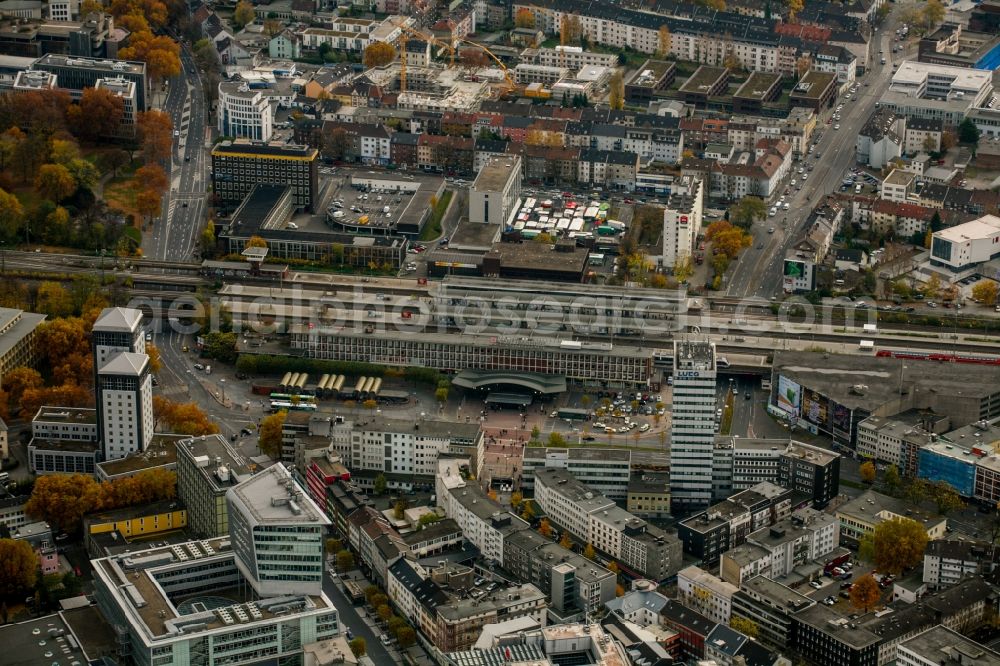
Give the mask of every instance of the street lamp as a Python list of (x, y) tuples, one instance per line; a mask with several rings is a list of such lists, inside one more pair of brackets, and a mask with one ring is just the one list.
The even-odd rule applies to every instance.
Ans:
[(223, 377), (220, 381), (221, 395), (223, 406), (225, 406), (226, 399), (225, 394), (225, 381), (226, 381)]

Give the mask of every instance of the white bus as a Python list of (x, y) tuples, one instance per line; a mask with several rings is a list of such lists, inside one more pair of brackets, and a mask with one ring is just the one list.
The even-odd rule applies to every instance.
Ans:
[(868, 352), (874, 351), (875, 345), (874, 341), (868, 340), (861, 340), (859, 343), (859, 351)]

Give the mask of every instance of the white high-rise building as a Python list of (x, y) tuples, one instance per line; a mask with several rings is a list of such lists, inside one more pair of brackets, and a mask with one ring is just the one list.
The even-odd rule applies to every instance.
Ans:
[(94, 366), (95, 372), (111, 359), (113, 355), (122, 352), (145, 353), (145, 339), (141, 324), (143, 315), (141, 311), (135, 308), (105, 308), (93, 325), (91, 341), (94, 358)]
[(716, 430), (716, 365), (715, 344), (708, 342), (674, 341), (673, 408), (670, 445), (671, 457), (670, 477), (671, 499), (674, 510), (688, 511), (708, 506), (713, 498), (713, 455)]
[(302, 491), (283, 464), (276, 464), (228, 490), (226, 498), (231, 539), (237, 567), (259, 595), (308, 595), (321, 596), (324, 570), (324, 531), (329, 522), (322, 510)]
[(701, 179), (690, 176), (685, 176), (674, 183), (672, 193), (664, 210), (663, 231), (663, 251), (662, 264), (666, 267), (673, 267), (685, 257), (690, 257), (693, 262), (698, 232), (701, 228), (704, 205), (704, 187)]
[(153, 436), (154, 422), (152, 410), (152, 384), (148, 356), (143, 353), (120, 352), (114, 356), (98, 370), (96, 389), (99, 429), (104, 460), (115, 460), (146, 449)]

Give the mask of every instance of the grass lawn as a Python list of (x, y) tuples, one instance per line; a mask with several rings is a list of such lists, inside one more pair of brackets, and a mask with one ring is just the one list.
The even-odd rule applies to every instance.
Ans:
[(137, 192), (130, 175), (123, 175), (108, 181), (104, 190), (104, 198), (109, 207), (120, 211), (126, 214), (133, 214), (137, 220), (142, 218), (136, 211), (136, 198)]
[(435, 239), (441, 236), (442, 232), (442, 218), (450, 202), (453, 195), (452, 191), (446, 190), (433, 210), (430, 218), (420, 234), (420, 240), (427, 241)]

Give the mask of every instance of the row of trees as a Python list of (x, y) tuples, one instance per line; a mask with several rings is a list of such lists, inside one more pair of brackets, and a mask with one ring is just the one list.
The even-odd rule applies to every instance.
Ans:
[(722, 279), (732, 260), (736, 258), (742, 250), (752, 244), (752, 236), (743, 229), (723, 220), (711, 223), (706, 231), (705, 237), (706, 241), (712, 243), (713, 251), (711, 259), (714, 275), (712, 285), (712, 289), (720, 289)]
[(84, 516), (95, 511), (109, 510), (175, 498), (176, 492), (176, 473), (165, 469), (150, 469), (132, 476), (119, 478), (110, 481), (98, 482), (91, 476), (81, 474), (65, 475), (46, 475), (37, 479), (25, 510), (30, 517), (46, 521), (56, 529), (67, 532), (79, 532)]

